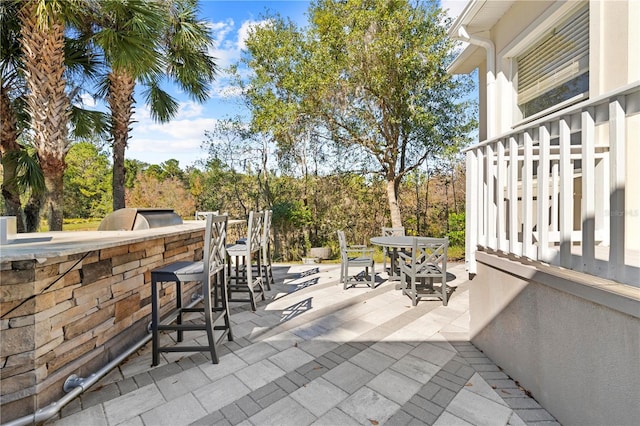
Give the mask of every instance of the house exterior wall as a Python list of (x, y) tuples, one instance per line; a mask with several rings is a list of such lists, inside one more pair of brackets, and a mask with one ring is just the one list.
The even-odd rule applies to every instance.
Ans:
[[(467, 266), (474, 276), (470, 289), (470, 324), (472, 341), (563, 424), (636, 424), (640, 418), (640, 406), (636, 401), (640, 391), (640, 268), (640, 167), (636, 166), (640, 155), (640, 2), (634, 0), (536, 1), (471, 0), (449, 33), (473, 43), (453, 62), (450, 72), (466, 73), (479, 68), (480, 142), (467, 150)], [(589, 7), (589, 93), (523, 120), (517, 105), (517, 58), (588, 1)], [(559, 229), (550, 223), (559, 215), (560, 239), (555, 246), (545, 231)], [(489, 55), (493, 49), (495, 62), (493, 87)], [(562, 216), (563, 207), (572, 204), (574, 210)], [(571, 224), (579, 237), (568, 236)], [(538, 241), (532, 243), (530, 234), (534, 228)], [(490, 39), (492, 49), (484, 49)]]
[[(491, 254), (478, 253), (478, 272), (470, 285), (470, 333), (473, 343), (525, 389), (563, 425), (635, 425), (640, 417), (640, 405), (636, 402), (640, 392), (640, 363), (640, 298), (630, 299), (623, 296), (634, 291), (623, 285), (599, 284), (583, 273), (583, 277), (555, 274), (553, 270), (526, 265)], [(592, 285), (576, 284), (584, 279)]]

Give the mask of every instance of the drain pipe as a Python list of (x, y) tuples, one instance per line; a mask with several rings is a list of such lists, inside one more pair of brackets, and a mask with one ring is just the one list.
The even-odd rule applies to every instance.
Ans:
[[(152, 334), (149, 326), (148, 334), (123, 353), (119, 355), (99, 370), (88, 377), (82, 378), (74, 374), (68, 377), (64, 382), (63, 389), (67, 394), (59, 400), (48, 405), (38, 410), (32, 414), (16, 419), (2, 425), (3, 426), (20, 426), (33, 425), (44, 422), (59, 413), (62, 408), (109, 373), (112, 369), (116, 367), (129, 356), (137, 351), (152, 339)], [(190, 308), (202, 301), (202, 295), (192, 299), (186, 308)], [(171, 320), (173, 316), (162, 321), (163, 323)]]
[(492, 40), (475, 35), (470, 35), (464, 26), (459, 26), (457, 39), (482, 47), (486, 50), (487, 74), (487, 140), (495, 136), (496, 101), (495, 99), (496, 87), (496, 72), (495, 49), (495, 45)]

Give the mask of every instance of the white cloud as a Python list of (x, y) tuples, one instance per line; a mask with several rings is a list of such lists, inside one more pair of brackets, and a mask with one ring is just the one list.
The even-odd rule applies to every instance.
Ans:
[(91, 108), (96, 106), (96, 101), (93, 96), (87, 93), (84, 93), (79, 96), (81, 101), (81, 105), (78, 105), (85, 108)]
[(206, 156), (206, 152), (200, 148), (205, 138), (205, 130), (212, 130), (215, 124), (215, 119), (202, 117), (204, 110), (202, 106), (193, 102), (185, 102), (180, 104), (180, 111), (177, 117), (169, 123), (157, 123), (152, 120), (147, 107), (137, 109), (134, 118), (138, 122), (133, 125), (127, 151), (127, 158), (132, 158), (152, 164), (157, 164), (172, 158), (177, 159), (183, 168)]
[(238, 37), (237, 43), (238, 49), (246, 49), (246, 42), (253, 28), (263, 26), (268, 24), (270, 22), (267, 20), (256, 21), (248, 20), (243, 22), (240, 28), (237, 33)]

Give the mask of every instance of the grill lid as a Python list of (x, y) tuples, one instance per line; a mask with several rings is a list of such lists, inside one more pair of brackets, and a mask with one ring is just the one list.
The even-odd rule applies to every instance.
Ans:
[(124, 208), (112, 212), (103, 219), (98, 228), (99, 231), (118, 230), (141, 230), (180, 224), (184, 223), (180, 216), (175, 213), (172, 209), (148, 208)]

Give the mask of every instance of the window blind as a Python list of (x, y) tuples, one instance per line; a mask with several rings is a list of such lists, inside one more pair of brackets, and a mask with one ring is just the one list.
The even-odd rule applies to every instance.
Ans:
[[(522, 105), (568, 82), (589, 71), (589, 12), (588, 3), (586, 5), (544, 37), (540, 42), (523, 54), (517, 57), (518, 73), (518, 104)], [(572, 96), (579, 94), (575, 92)]]

